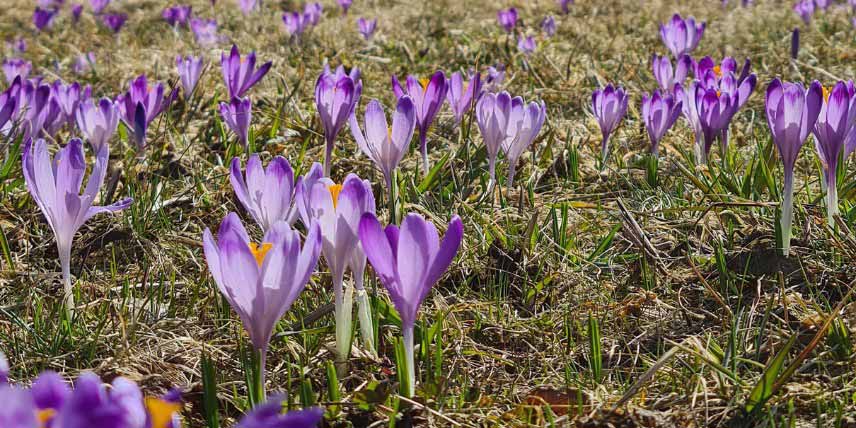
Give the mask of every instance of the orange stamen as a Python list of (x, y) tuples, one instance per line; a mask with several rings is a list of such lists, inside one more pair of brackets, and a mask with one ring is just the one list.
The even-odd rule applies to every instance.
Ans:
[(146, 407), (151, 418), (151, 428), (165, 428), (171, 422), (173, 415), (181, 410), (181, 404), (169, 402), (155, 397), (146, 397), (145, 402)]
[(267, 254), (272, 248), (272, 243), (263, 243), (260, 248), (259, 245), (253, 242), (248, 244), (250, 250), (258, 265), (261, 266)]
[(822, 91), (824, 99), (824, 102), (828, 102), (829, 97), (831, 92), (830, 89), (826, 88), (827, 87), (822, 86)]
[(39, 410), (36, 415), (40, 427), (44, 427), (53, 419), (56, 414), (56, 410), (49, 408), (47, 409)]
[(334, 209), (337, 207), (339, 194), (342, 190), (343, 186), (340, 184), (335, 184), (328, 186), (328, 188), (332, 198)]
[(427, 87), (430, 82), (430, 79), (428, 78), (421, 78), (423, 79), (419, 79), (419, 81), (423, 89), (423, 91), (427, 90)]
[(715, 67), (714, 65), (713, 71), (715, 75), (717, 78), (721, 78), (722, 76), (721, 66), (717, 65)]

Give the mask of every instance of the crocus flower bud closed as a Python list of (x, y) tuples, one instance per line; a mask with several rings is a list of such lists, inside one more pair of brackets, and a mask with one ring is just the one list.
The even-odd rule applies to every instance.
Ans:
[(508, 124), (507, 136), (502, 143), (502, 148), (506, 155), (508, 166), (507, 183), (509, 190), (513, 187), (516, 165), (521, 155), (535, 140), (546, 118), (546, 107), (543, 101), (526, 104), (522, 97), (515, 97), (512, 101)]
[(518, 15), (517, 9), (512, 7), (512, 8), (501, 10), (497, 13), (497, 19), (499, 23), (504, 29), (507, 33), (511, 33), (514, 29), (517, 23)]
[(272, 62), (263, 63), (258, 69), (255, 68), (256, 58), (255, 52), (251, 52), (247, 57), (242, 57), (236, 45), (233, 45), (228, 56), (224, 53), (221, 54), (221, 67), (224, 80), (229, 93), (230, 98), (242, 98), (250, 88), (251, 88), (266, 75), (272, 66)]
[(706, 26), (706, 22), (697, 23), (693, 17), (683, 19), (679, 14), (675, 14), (667, 23), (660, 25), (660, 36), (663, 42), (671, 52), (674, 58), (678, 58), (684, 54), (688, 54), (694, 50), (697, 46), (704, 33)]
[(653, 74), (659, 85), (662, 91), (670, 93), (674, 90), (675, 84), (683, 84), (686, 79), (689, 72), (692, 68), (693, 64), (692, 58), (687, 55), (680, 55), (673, 69), (671, 59), (665, 56), (654, 55), (652, 58), (652, 64)]
[(162, 17), (169, 25), (174, 27), (179, 26), (187, 26), (190, 20), (192, 10), (192, 6), (188, 5), (179, 5), (165, 8), (162, 12)]
[(541, 23), (541, 28), (544, 33), (549, 37), (551, 37), (555, 34), (556, 30), (556, 25), (554, 17), (551, 15), (544, 18)]
[(370, 20), (360, 17), (357, 21), (359, 31), (363, 38), (368, 41), (372, 38), (376, 30), (377, 23), (377, 19)]
[(656, 89), (650, 97), (646, 92), (642, 98), (642, 119), (645, 124), (651, 144), (651, 153), (657, 156), (660, 141), (666, 133), (674, 124), (681, 112), (682, 102), (671, 95), (662, 94)]
[(249, 134), (249, 130), (252, 117), (252, 105), (251, 101), (248, 97), (243, 99), (237, 98), (233, 98), (229, 103), (221, 102), (219, 108), (221, 117), (230, 129), (237, 135), (239, 140), (246, 150), (248, 148)]
[(530, 55), (537, 49), (537, 45), (533, 36), (525, 36), (521, 35), (518, 39), (518, 50), (525, 55)]
[(801, 18), (806, 25), (810, 24), (811, 19), (815, 11), (815, 0), (799, 0), (793, 7), (794, 12)]
[(341, 130), (354, 110), (360, 98), (362, 89), (362, 83), (360, 79), (360, 72), (358, 68), (352, 68), (350, 73), (346, 73), (342, 65), (335, 72), (331, 72), (326, 64), (324, 69), (319, 76), (316, 82), (315, 93), (315, 101), (324, 131), (326, 144), (324, 169), (325, 175), (329, 175), (331, 168), (331, 158), (336, 139)]
[(36, 7), (34, 11), (32, 20), (34, 25), (38, 31), (42, 31), (51, 26), (54, 18), (57, 13), (57, 9), (44, 9), (40, 7)]
[(629, 98), (622, 87), (609, 84), (605, 88), (595, 90), (592, 95), (592, 112), (597, 120), (602, 133), (601, 152), (601, 158), (605, 164), (608, 153), (608, 141), (610, 136), (617, 128), (626, 113)]
[(236, 196), (244, 208), (253, 218), (263, 231), (268, 231), (276, 222), (285, 222), (292, 226), (296, 217), (296, 210), (293, 203), (295, 189), (294, 174), (289, 162), (279, 155), (272, 159), (265, 169), (258, 155), (253, 153), (248, 161), (245, 175), (241, 170), (241, 160), (237, 157), (232, 158), (230, 173), (230, 181)]
[(189, 56), (183, 57), (179, 55), (176, 58), (176, 64), (182, 87), (184, 91), (184, 95), (187, 99), (193, 94), (202, 72), (203, 66), (203, 59), (201, 56), (196, 58)]
[(512, 102), (511, 97), (508, 92), (504, 91), (498, 94), (486, 93), (480, 98), (476, 106), (476, 115), (477, 123), (486, 147), (487, 155), (489, 166), (490, 182), (490, 186), (495, 185), (495, 169), (496, 159), (503, 143), (508, 136), (509, 121), (511, 113), (511, 106)]
[(108, 14), (102, 16), (102, 23), (110, 29), (114, 33), (118, 33), (127, 21), (127, 14)]
[(853, 105), (854, 101), (854, 90), (853, 83), (839, 81), (831, 90), (823, 89), (824, 98), (813, 131), (815, 138), (815, 147), (823, 168), (827, 192), (827, 218), (830, 225), (834, 224), (834, 218), (838, 213), (837, 173), (839, 158), (845, 146), (845, 141), (854, 126), (854, 120), (856, 120), (856, 110)]
[(76, 112), (76, 121), (78, 128), (92, 147), (95, 152), (99, 152), (102, 146), (107, 145), (110, 139), (116, 132), (120, 118), (119, 110), (116, 104), (108, 98), (103, 98), (97, 101), (89, 99), (81, 103)]
[(574, 0), (558, 0), (559, 5), (561, 10), (563, 14), (567, 15), (569, 13), (569, 9), (570, 5), (574, 4)]
[(221, 41), (221, 37), (218, 33), (217, 21), (213, 19), (209, 20), (194, 18), (190, 19), (190, 27), (194, 34), (197, 44), (206, 47), (214, 45)]
[(144, 149), (146, 145), (146, 135), (149, 124), (167, 108), (175, 98), (178, 91), (174, 90), (166, 97), (163, 83), (159, 83), (154, 86), (149, 86), (146, 75), (141, 75), (130, 84), (129, 92), (117, 97), (117, 103), (120, 109), (122, 121), (133, 131), (133, 138), (138, 150)]
[(338, 5), (341, 7), (343, 15), (346, 15), (348, 11), (352, 4), (352, 0), (337, 0)]

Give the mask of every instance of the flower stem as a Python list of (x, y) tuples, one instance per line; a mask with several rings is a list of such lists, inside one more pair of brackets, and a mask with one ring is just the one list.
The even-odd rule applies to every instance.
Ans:
[(364, 288), (356, 290), (357, 298), (358, 314), (362, 339), (367, 351), (374, 357), (376, 354), (376, 350), (374, 344), (374, 330), (370, 303), (367, 292)]
[(414, 328), (411, 324), (410, 326), (403, 326), (402, 330), (403, 336), (403, 344), (405, 355), (406, 376), (409, 381), (403, 394), (407, 398), (412, 398), (415, 394), (416, 375), (415, 374), (416, 368), (414, 362), (414, 346), (413, 344)]
[(389, 221), (397, 225), (398, 221), (396, 206), (398, 195), (397, 172), (397, 168), (391, 171), (387, 182), (389, 191)]
[(58, 250), (60, 259), (63, 282), (64, 301), (66, 314), (70, 322), (73, 313), (74, 303), (73, 286), (70, 269), (70, 259), (71, 255), (70, 246), (64, 248), (58, 244)]
[(327, 139), (326, 144), (325, 150), (324, 167), (324, 175), (329, 177), (331, 169), (331, 158), (335, 143), (335, 139)]
[(785, 169), (784, 180), (783, 197), (781, 211), (780, 225), (782, 237), (782, 252), (783, 256), (788, 257), (789, 255), (793, 214), (793, 168), (788, 169), (786, 165)]
[(344, 375), (350, 353), (351, 339), (352, 311), (352, 306), (353, 286), (346, 291), (343, 286), (344, 278), (344, 268), (341, 273), (337, 272), (334, 278), (335, 308), (336, 359), (337, 367), (337, 374)]
[(266, 393), (265, 389), (266, 375), (266, 349), (253, 349), (252, 364), (253, 362), (253, 386), (252, 397), (254, 402), (254, 406), (260, 405), (266, 401)]
[(423, 176), (428, 176), (430, 168), (427, 153), (427, 134), (428, 130), (426, 128), (424, 131), (420, 131), (420, 147), (423, 165)]
[(601, 144), (601, 161), (600, 170), (603, 171), (606, 167), (609, 152), (608, 151), (608, 141), (609, 135), (604, 133)]
[(827, 174), (827, 190), (827, 220), (830, 227), (835, 227), (835, 222), (834, 217), (839, 215), (837, 181), (836, 170), (830, 170)]
[(697, 133), (695, 137), (694, 152), (695, 152), (696, 166), (707, 164), (708, 160), (707, 155), (704, 148), (703, 138), (701, 134)]

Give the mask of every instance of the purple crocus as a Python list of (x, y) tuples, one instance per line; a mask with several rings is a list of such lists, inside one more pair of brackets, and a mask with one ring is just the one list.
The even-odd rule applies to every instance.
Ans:
[(221, 37), (218, 33), (217, 21), (213, 19), (208, 20), (196, 18), (192, 18), (190, 21), (190, 27), (194, 34), (196, 42), (200, 45), (207, 47), (215, 45), (221, 41)]
[(239, 316), (254, 348), (259, 354), (261, 379), (259, 385), (263, 396), (264, 386), (266, 353), (273, 330), (276, 324), (297, 298), (309, 280), (316, 266), (321, 248), (321, 235), (318, 225), (309, 226), (305, 242), (301, 249), (301, 235), (284, 222), (278, 222), (272, 225), (259, 244), (252, 241), (240, 220), (235, 212), (230, 212), (221, 223), (216, 242), (210, 230), (206, 228), (203, 235), (203, 247), (208, 267), (218, 288)]
[(34, 404), (39, 416), (43, 421), (47, 427), (56, 426), (53, 422), (57, 412), (67, 403), (72, 395), (72, 391), (67, 382), (58, 374), (52, 371), (45, 371), (40, 374), (33, 383), (30, 389), (33, 399)]
[(470, 74), (469, 79), (469, 83), (465, 88), (463, 77), (460, 72), (453, 72), (447, 83), (448, 88), (447, 99), (454, 115), (457, 123), (460, 124), (464, 116), (473, 106), (476, 100), (481, 93), (481, 73)]
[[(739, 78), (733, 72), (736, 68), (736, 62), (731, 58), (724, 59), (721, 66), (715, 66), (710, 69), (705, 70), (707, 57), (698, 63), (696, 74), (700, 83), (695, 86), (694, 100), (696, 104), (695, 109), (698, 114), (698, 119), (704, 139), (703, 153), (696, 152), (702, 155), (697, 162), (706, 162), (711, 147), (715, 139), (719, 138), (723, 161), (727, 161), (728, 135), (728, 130), (731, 120), (737, 112), (748, 100), (754, 90), (757, 80), (756, 75), (749, 72), (750, 64), (748, 58), (744, 65)], [(687, 113), (691, 113), (692, 109), (688, 109)]]
[(239, 6), (241, 10), (244, 15), (248, 15), (258, 8), (258, 0), (239, 0)]
[(63, 123), (62, 111), (57, 99), (51, 96), (52, 90), (50, 86), (45, 84), (38, 84), (31, 81), (26, 81), (21, 88), (19, 102), (19, 109), (22, 113), (22, 122), (23, 136), (25, 140), (31, 137), (36, 138), (45, 135), (51, 136)]
[(96, 63), (95, 53), (91, 52), (87, 52), (76, 57), (74, 62), (72, 66), (72, 71), (76, 74), (80, 75), (88, 73)]
[(671, 95), (666, 94), (662, 94), (656, 89), (650, 97), (646, 92), (642, 97), (642, 119), (645, 124), (651, 144), (650, 152), (656, 157), (658, 154), (659, 144), (665, 134), (674, 124), (681, 112), (682, 105), (682, 101)]
[(96, 103), (94, 99), (88, 99), (80, 103), (76, 113), (76, 121), (78, 128), (92, 147), (95, 152), (99, 152), (102, 146), (107, 145), (110, 139), (116, 132), (120, 118), (120, 113), (117, 104), (108, 98), (103, 98)]
[(559, 5), (563, 15), (564, 13), (566, 16), (569, 12), (569, 9), (570, 5), (574, 4), (574, 0), (558, 0)]
[(352, 0), (337, 0), (338, 5), (339, 5), (342, 10), (343, 15), (346, 15), (352, 4)]
[(347, 74), (343, 66), (339, 66), (335, 72), (331, 72), (327, 64), (316, 81), (315, 90), (315, 103), (323, 127), (326, 144), (325, 148), (324, 169), (325, 175), (329, 175), (331, 170), (332, 153), (335, 145), (336, 138), (359, 102), (362, 90), (362, 85), (359, 68), (354, 67)]
[(79, 103), (88, 99), (91, 97), (91, 87), (88, 86), (82, 89), (79, 83), (75, 82), (67, 85), (60, 81), (56, 81), (51, 87), (51, 95), (57, 102), (61, 110), (62, 116), (58, 119), (64, 123), (69, 123), (73, 127), (75, 120), (75, 113), (77, 112)]
[(242, 58), (237, 45), (233, 45), (228, 56), (224, 53), (221, 54), (221, 67), (224, 80), (229, 93), (230, 98), (240, 98), (267, 74), (273, 64), (270, 61), (263, 64), (257, 69), (255, 68), (256, 58), (255, 51)]
[(530, 55), (537, 49), (537, 45), (533, 36), (528, 36), (520, 35), (518, 39), (518, 44), (517, 46), (519, 51), (525, 55)]
[(249, 131), (252, 115), (252, 102), (247, 96), (246, 98), (234, 98), (228, 103), (224, 102), (220, 102), (219, 109), (221, 117), (230, 129), (234, 132), (245, 149), (248, 149), (249, 137)]
[(72, 5), (71, 9), (72, 13), (72, 18), (74, 23), (77, 23), (79, 20), (83, 10), (83, 5), (78, 3), (79, 4), (76, 4)]
[(230, 173), (230, 182), (237, 198), (244, 208), (253, 218), (263, 231), (267, 232), (278, 222), (285, 222), (292, 226), (296, 218), (297, 213), (293, 203), (295, 189), (294, 174), (289, 162), (281, 156), (275, 156), (265, 169), (262, 164), (258, 154), (252, 154), (248, 161), (245, 175), (241, 169), (241, 160), (237, 157), (232, 158)]
[(310, 2), (305, 5), (304, 12), (304, 16), (307, 22), (311, 25), (317, 25), (320, 20), (323, 11), (323, 7), (321, 3), (315, 2)]
[(418, 79), (412, 75), (408, 76), (406, 80), (406, 92), (394, 74), (391, 78), (394, 95), (399, 99), (406, 94), (410, 96), (416, 108), (417, 123), (420, 131), (420, 147), (423, 163), (423, 172), (426, 176), (430, 169), (427, 152), (427, 133), (437, 113), (442, 106), (447, 94), (447, 80), (444, 72), (438, 70), (428, 79)]
[(21, 96), (20, 91), (20, 78), (17, 78), (10, 87), (0, 93), (0, 136), (10, 136), (16, 121), (19, 115), (19, 100)]
[(784, 168), (784, 184), (781, 208), (780, 224), (782, 237), (782, 252), (785, 257), (789, 256), (792, 221), (793, 217), (793, 188), (794, 168), (800, 149), (815, 125), (823, 105), (823, 90), (821, 85), (818, 81), (814, 81), (807, 90), (799, 83), (782, 82), (778, 79), (774, 79), (767, 88), (765, 106), (768, 124), (771, 131), (772, 138), (781, 156)]
[(706, 26), (706, 22), (697, 23), (693, 17), (683, 19), (680, 14), (675, 14), (668, 23), (660, 25), (660, 36), (665, 45), (672, 53), (674, 58), (678, 58), (684, 54), (688, 54), (694, 50), (697, 46), (704, 33)]
[(4, 385), (0, 385), (0, 400), (3, 404), (2, 412), (0, 410), (0, 426), (8, 428), (33, 428), (38, 427), (40, 423), (37, 419), (37, 412), (31, 394), (27, 391), (16, 386)]
[(485, 144), (489, 166), (490, 181), (488, 187), (491, 188), (496, 184), (495, 175), (495, 171), (496, 159), (504, 141), (508, 136), (508, 129), (512, 100), (508, 92), (504, 91), (498, 94), (486, 93), (480, 98), (476, 106), (476, 119)]
[[(303, 177), (298, 183), (295, 195), (302, 223), (307, 226), (319, 224), (323, 241), (322, 253), (331, 273), (334, 290), (336, 333), (336, 361), (340, 363), (346, 361), (350, 353), (351, 340), (353, 291), (356, 288), (361, 295), (365, 293), (362, 284), (362, 277), (365, 265), (365, 257), (357, 233), (360, 217), (366, 213), (374, 214), (376, 209), (375, 202), (370, 183), (354, 174), (349, 174), (341, 185), (335, 184), (330, 179), (318, 177), (315, 171), (316, 176)], [(355, 286), (344, 290), (344, 273), (349, 266), (354, 274)], [(363, 337), (368, 347), (373, 351), (372, 337)]]
[(674, 90), (675, 84), (683, 84), (693, 66), (693, 59), (688, 55), (681, 55), (676, 62), (675, 67), (672, 66), (671, 59), (665, 56), (659, 56), (655, 54), (652, 58), (652, 64), (653, 74), (663, 92), (667, 92), (671, 93)]
[(26, 80), (32, 69), (32, 64), (28, 61), (18, 58), (10, 58), (3, 61), (2, 67), (7, 83), (10, 84), (14, 81), (16, 77), (20, 77), (21, 81)]
[(110, 1), (111, 0), (89, 0), (89, 3), (93, 13), (95, 14), (99, 14), (109, 5)]
[(282, 16), (282, 20), (290, 36), (297, 38), (304, 32), (308, 25), (306, 17), (301, 12), (285, 12)]
[(513, 183), (518, 160), (522, 154), (533, 142), (537, 136), (546, 118), (546, 107), (543, 101), (526, 103), (521, 97), (512, 98), (506, 139), (502, 141), (502, 148), (505, 153), (508, 164), (507, 184), (509, 189), (513, 188)]
[(13, 53), (20, 54), (26, 52), (27, 48), (27, 43), (25, 39), (21, 37), (16, 37), (11, 40), (5, 41), (6, 49), (12, 51)]
[(34, 25), (39, 32), (51, 26), (54, 18), (58, 11), (55, 9), (44, 9), (40, 7), (36, 7), (34, 11), (32, 20)]
[(96, 160), (84, 192), (80, 194), (80, 188), (87, 167), (81, 140), (73, 139), (51, 159), (46, 142), (42, 138), (33, 142), (30, 138), (25, 145), (22, 156), (23, 172), (27, 188), (54, 232), (64, 280), (65, 303), (68, 311), (74, 307), (70, 267), (70, 261), (73, 238), (78, 229), (89, 219), (95, 215), (105, 212), (115, 212), (128, 207), (133, 201), (129, 198), (108, 206), (95, 206), (93, 203), (99, 192), (105, 177), (109, 155), (109, 146), (103, 145), (96, 155)]
[(284, 414), (282, 413), (284, 397), (281, 396), (273, 398), (267, 402), (256, 407), (242, 418), (235, 427), (238, 428), (313, 428), (317, 427), (323, 417), (323, 410), (319, 408), (312, 408), (301, 410), (291, 411)]
[(186, 98), (190, 98), (194, 92), (201, 75), (203, 68), (203, 57), (201, 56), (195, 58), (191, 56), (182, 57), (180, 55), (176, 57), (176, 64), (182, 87)]
[(405, 216), (400, 228), (392, 224), (383, 229), (375, 214), (364, 214), (359, 225), (359, 237), (368, 259), (381, 282), (388, 292), (393, 303), (400, 316), (404, 343), (405, 361), (408, 383), (403, 383), (404, 375), (399, 373), (400, 384), (408, 386), (402, 393), (409, 398), (415, 393), (416, 367), (414, 363), (413, 332), (418, 313), (419, 307), (432, 288), (443, 275), (458, 252), (463, 236), (463, 225), (459, 216), (454, 216), (449, 224), (445, 235), (441, 241), (436, 227), (419, 215), (412, 213)]
[(358, 29), (363, 38), (368, 41), (372, 38), (376, 30), (377, 24), (377, 18), (370, 20), (361, 17), (357, 19)]
[(817, 7), (821, 9), (826, 9), (830, 6), (831, 2), (830, 0), (814, 0)]
[(548, 37), (552, 37), (556, 32), (556, 25), (554, 17), (550, 15), (546, 17), (541, 21), (541, 29)]
[[(791, 41), (791, 49), (790, 51), (792, 59), (796, 60), (798, 56), (800, 44), (800, 31), (798, 27), (796, 27), (792, 30)], [(853, 26), (856, 27), (856, 25)]]
[(114, 33), (118, 33), (124, 25), (127, 20), (127, 15), (123, 13), (118, 14), (107, 14), (102, 16), (102, 23), (110, 29)]
[(4, 354), (0, 351), (0, 387), (7, 385), (9, 381), (9, 377), (10, 367), (7, 359)]
[(815, 4), (814, 0), (798, 0), (793, 7), (794, 12), (801, 18), (806, 25), (810, 24), (811, 19), (815, 11)]
[(134, 141), (140, 152), (146, 147), (146, 136), (148, 127), (173, 101), (177, 93), (177, 88), (165, 97), (165, 88), (161, 82), (154, 86), (149, 85), (145, 73), (130, 83), (130, 91), (116, 98), (121, 114), (121, 118), (133, 135)]
[(853, 82), (846, 82), (840, 81), (830, 90), (823, 88), (824, 99), (813, 131), (815, 138), (815, 147), (824, 170), (824, 179), (827, 195), (827, 214), (828, 224), (833, 225), (835, 216), (839, 214), (838, 204), (837, 177), (839, 159), (845, 147), (846, 138), (853, 128), (856, 117), (856, 108), (854, 108), (854, 89)]
[(142, 426), (145, 422), (146, 410), (144, 406), (142, 393), (134, 382), (121, 377), (116, 378), (111, 384), (111, 388), (107, 389), (98, 376), (92, 373), (84, 373), (78, 377), (75, 383), (74, 391), (53, 419), (53, 426), (65, 428), (108, 427), (122, 428)]
[(626, 113), (629, 98), (622, 87), (609, 84), (605, 88), (595, 90), (592, 95), (592, 111), (599, 124), (602, 133), (601, 152), (601, 158), (604, 165), (606, 163), (608, 151), (608, 141), (610, 136), (617, 128)]
[(381, 171), (384, 176), (388, 191), (392, 192), (393, 188), (392, 183), (394, 172), (407, 150), (415, 130), (416, 121), (415, 108), (409, 96), (403, 96), (398, 101), (392, 120), (392, 127), (389, 126), (384, 111), (384, 106), (377, 100), (371, 100), (366, 108), (364, 124), (365, 134), (363, 133), (355, 115), (351, 115), (349, 125), (353, 136), (363, 154), (370, 158)]
[(502, 26), (507, 33), (511, 33), (514, 29), (517, 23), (518, 13), (516, 8), (513, 7), (511, 8), (498, 11), (497, 16), (498, 23)]
[(179, 26), (187, 26), (190, 21), (190, 19), (192, 12), (192, 6), (188, 5), (178, 5), (164, 8), (161, 15), (164, 20), (166, 20), (169, 25), (174, 27)]

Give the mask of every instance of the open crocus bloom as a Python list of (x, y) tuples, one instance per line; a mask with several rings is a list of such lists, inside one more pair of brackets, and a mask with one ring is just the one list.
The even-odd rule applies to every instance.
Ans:
[(252, 116), (252, 104), (250, 98), (247, 97), (243, 99), (238, 98), (234, 98), (228, 103), (222, 101), (219, 105), (219, 110), (222, 119), (227, 125), (236, 135), (246, 150), (249, 144), (249, 132)]
[(93, 205), (105, 178), (109, 156), (109, 148), (105, 143), (96, 154), (96, 161), (82, 195), (80, 191), (87, 165), (84, 156), (81, 139), (73, 139), (51, 159), (46, 141), (40, 139), (33, 142), (28, 140), (22, 154), (23, 171), (27, 188), (46, 218), (54, 233), (64, 278), (66, 305), (69, 310), (73, 305), (72, 289), (70, 277), (70, 260), (73, 237), (77, 231), (88, 219), (100, 213), (118, 211), (128, 207), (133, 201), (129, 198), (108, 206), (97, 206)]
[(423, 162), (423, 172), (426, 176), (429, 171), (429, 166), (427, 152), (427, 133), (433, 120), (445, 101), (447, 92), (447, 80), (443, 71), (437, 71), (428, 79), (419, 80), (414, 76), (408, 76), (406, 80), (406, 90), (401, 85), (395, 75), (392, 76), (392, 83), (393, 91), (398, 99), (406, 94), (410, 96), (416, 109), (416, 118), (420, 133), (420, 146)]
[(688, 54), (694, 50), (697, 46), (704, 33), (706, 26), (706, 22), (697, 23), (693, 17), (683, 19), (679, 14), (675, 14), (667, 23), (660, 25), (660, 36), (665, 45), (671, 52), (676, 59), (684, 54)]
[(255, 68), (256, 58), (255, 52), (252, 52), (246, 56), (242, 57), (236, 45), (233, 45), (228, 57), (226, 53), (221, 53), (221, 67), (224, 80), (229, 93), (230, 98), (240, 98), (263, 77), (267, 74), (272, 65), (270, 61), (261, 65), (258, 69)]
[(293, 206), (294, 188), (294, 173), (288, 161), (280, 156), (274, 157), (265, 169), (258, 155), (253, 153), (248, 161), (246, 169), (246, 178), (241, 169), (241, 160), (237, 157), (232, 158), (230, 180), (238, 200), (264, 231), (269, 230), (273, 224), (282, 221), (292, 225), (296, 217), (296, 211)]
[(515, 97), (511, 102), (511, 108), (508, 123), (508, 129), (506, 137), (501, 144), (507, 158), (508, 166), (507, 184), (510, 190), (512, 187), (518, 160), (522, 154), (533, 142), (537, 136), (546, 118), (546, 107), (543, 101), (526, 104), (522, 97)]
[(354, 114), (350, 116), (350, 128), (353, 136), (362, 152), (374, 162), (382, 172), (385, 178), (388, 190), (392, 191), (393, 172), (406, 152), (415, 130), (416, 121), (415, 116), (415, 109), (409, 96), (404, 96), (399, 99), (392, 120), (392, 127), (388, 125), (383, 106), (379, 101), (375, 100), (370, 101), (366, 109), (364, 122), (365, 133), (364, 135)]
[(681, 55), (673, 68), (671, 59), (665, 56), (654, 55), (652, 58), (652, 66), (653, 74), (659, 85), (661, 90), (665, 92), (672, 92), (676, 84), (683, 84), (693, 66), (692, 58), (688, 55)]
[(146, 75), (144, 74), (137, 77), (131, 84), (128, 92), (117, 97), (117, 104), (121, 113), (121, 118), (129, 129), (133, 132), (133, 137), (138, 150), (144, 149), (146, 145), (146, 137), (148, 126), (164, 111), (169, 107), (177, 94), (177, 88), (165, 97), (165, 88), (161, 82), (154, 86), (149, 85)]
[(460, 124), (465, 114), (471, 109), (481, 93), (481, 74), (477, 73), (471, 74), (469, 83), (465, 89), (463, 78), (461, 72), (453, 72), (448, 81), (448, 93), (447, 97), (451, 108), (454, 114), (456, 121)]

